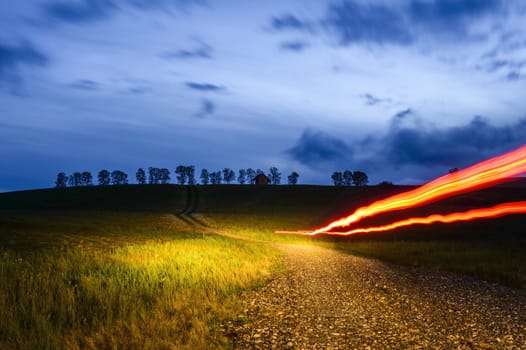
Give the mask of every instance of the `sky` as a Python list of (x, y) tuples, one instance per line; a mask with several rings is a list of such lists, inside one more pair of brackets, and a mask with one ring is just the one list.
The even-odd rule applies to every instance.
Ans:
[(446, 173), (452, 168), (461, 168), (518, 147), (526, 142), (526, 4), (521, 0), (291, 0), (269, 1), (211, 0), (24, 0), (0, 1), (0, 191), (53, 187), (58, 172), (90, 171), (95, 175), (102, 169), (126, 171), (133, 184), (137, 168), (165, 167), (173, 171), (180, 164), (211, 170), (279, 167), (283, 183), (293, 170), (299, 173), (299, 184), (331, 184), (332, 171), (359, 170), (366, 172), (371, 185), (385, 180), (400, 184), (419, 184)]

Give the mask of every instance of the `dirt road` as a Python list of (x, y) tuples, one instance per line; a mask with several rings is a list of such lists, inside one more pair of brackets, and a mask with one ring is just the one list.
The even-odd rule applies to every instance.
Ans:
[(526, 349), (526, 293), (459, 275), (423, 269), (402, 267), (339, 253), (335, 251), (317, 247), (285, 245), (279, 247), (285, 252), (284, 264), (288, 271), (279, 275), (261, 290), (245, 293), (242, 298), (246, 306), (245, 314), (229, 323), (227, 332), (234, 338), (235, 347), (241, 349), (516, 349)]

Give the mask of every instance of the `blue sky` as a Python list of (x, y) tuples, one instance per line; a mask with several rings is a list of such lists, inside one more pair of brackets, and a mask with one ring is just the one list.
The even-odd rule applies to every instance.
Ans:
[(178, 164), (191, 164), (208, 170), (279, 167), (284, 177), (294, 170), (300, 174), (299, 183), (328, 184), (333, 170), (365, 170), (373, 184), (385, 180), (397, 183), (421, 183), (456, 167), (460, 168), (524, 144), (526, 137), (526, 7), (525, 1), (473, 0), (340, 1), (128, 0), (23, 0), (0, 3), (0, 191), (52, 187), (58, 172), (124, 170), (133, 178), (137, 167), (159, 166), (174, 170)]

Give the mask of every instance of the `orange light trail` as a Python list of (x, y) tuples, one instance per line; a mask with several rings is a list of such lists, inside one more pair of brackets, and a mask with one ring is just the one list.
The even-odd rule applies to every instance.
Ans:
[[(497, 183), (505, 181), (514, 176), (526, 172), (526, 144), (512, 151), (476, 164), (472, 166), (438, 178), (413, 190), (391, 196), (360, 208), (350, 215), (334, 221), (325, 226), (311, 232), (299, 231), (295, 233), (314, 235), (321, 233), (327, 233), (334, 229), (348, 226), (365, 218), (388, 212), (416, 207), (455, 195), (488, 187)], [(429, 217), (451, 220), (460, 217), (462, 213), (449, 214), (451, 215)], [(484, 209), (475, 210), (476, 215), (484, 215)], [(428, 218), (414, 218), (411, 220), (428, 220)], [(466, 220), (470, 220), (469, 215), (473, 215), (471, 210), (469, 214)], [(498, 206), (499, 212), (506, 210)], [(375, 232), (379, 230), (373, 230), (360, 232)], [(477, 216), (472, 219), (486, 217), (484, 216)], [(391, 228), (400, 227), (400, 223), (393, 223), (399, 225)], [(413, 223), (401, 225), (406, 226)], [(519, 212), (524, 213), (524, 209)]]
[[(488, 208), (474, 209), (463, 212), (459, 212), (443, 215), (439, 214), (435, 214), (425, 217), (418, 217), (405, 219), (386, 225), (355, 229), (345, 232), (325, 232), (332, 235), (341, 235), (346, 236), (361, 233), (365, 233), (382, 232), (396, 229), (402, 227), (417, 225), (429, 225), (435, 223), (450, 223), (462, 221), (466, 221), (489, 218), (495, 218), (507, 215), (516, 214), (526, 214), (526, 201), (520, 201), (501, 204)], [(287, 231), (278, 231), (278, 233), (287, 233), (296, 234), (315, 235), (315, 232)]]

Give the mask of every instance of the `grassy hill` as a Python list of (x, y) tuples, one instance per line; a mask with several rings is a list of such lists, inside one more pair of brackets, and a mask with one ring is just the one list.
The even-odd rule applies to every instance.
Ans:
[[(273, 231), (315, 228), (373, 201), (412, 188), (401, 186), (374, 186), (362, 188), (323, 186), (259, 186), (221, 185), (217, 186), (127, 185), (119, 186), (50, 189), (0, 193), (0, 349), (64, 348), (72, 349), (124, 348), (137, 349), (182, 348), (228, 348), (230, 343), (222, 325), (241, 313), (236, 297), (241, 290), (256, 288), (278, 269), (279, 252), (266, 242), (320, 244), (349, 253), (387, 260), (396, 263), (450, 270), (526, 289), (525, 214), (496, 219), (446, 225), (418, 226), (383, 234), (365, 235), (347, 238), (276, 235)], [(522, 180), (462, 195), (412, 210), (383, 215), (367, 221), (372, 224), (407, 216), (458, 211), (526, 198), (526, 187)]]

